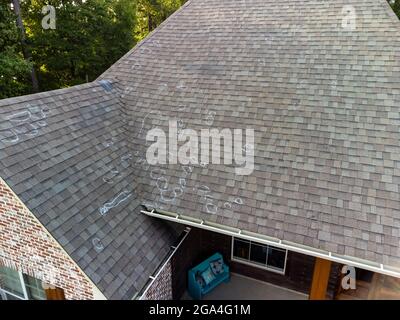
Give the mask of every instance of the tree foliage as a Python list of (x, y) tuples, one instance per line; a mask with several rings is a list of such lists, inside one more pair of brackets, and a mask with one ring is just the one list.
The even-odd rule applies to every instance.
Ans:
[[(22, 54), (21, 36), (15, 22), (16, 18), (10, 7), (11, 0), (0, 0), (0, 98), (21, 95), (31, 92), (31, 84), (30, 71), (33, 65), (38, 74), (40, 90), (50, 90), (74, 85), (94, 80), (124, 54), (182, 5), (187, 0), (21, 0), (22, 16), (27, 35), (26, 41), (32, 56), (32, 61), (25, 61)], [(42, 25), (42, 7), (46, 5), (53, 5), (56, 9), (56, 30), (43, 29)], [(396, 13), (400, 18), (400, 0), (387, 0)]]
[(390, 4), (392, 8), (396, 14), (399, 18), (400, 20), (400, 0), (388, 0), (388, 1)]
[(28, 93), (30, 89), (29, 76), (31, 67), (31, 63), (24, 60), (22, 54), (20, 33), (16, 25), (16, 18), (11, 9), (9, 1), (4, 0), (0, 0), (0, 98), (4, 98)]
[[(38, 0), (31, 1), (31, 5), (24, 8), (24, 17), (35, 66), (39, 72), (39, 82), (41, 90), (48, 90), (77, 84), (93, 80), (103, 72), (134, 45), (133, 33), (135, 24), (135, 2), (128, 0), (89, 0), (82, 2), (59, 0)], [(56, 7), (56, 29), (43, 29), (41, 24), (43, 16), (41, 9), (46, 4)]]
[[(23, 20), (26, 31), (26, 43), (31, 54), (34, 67), (38, 75), (40, 91), (66, 87), (94, 80), (117, 60), (155, 28), (181, 5), (185, 0), (20, 0)], [(0, 70), (13, 68), (14, 72), (19, 71), (18, 76), (11, 79), (20, 79), (22, 74), (26, 77), (20, 82), (21, 88), (15, 84), (9, 86), (13, 91), (3, 89), (4, 96), (11, 96), (29, 92), (30, 82), (28, 71), (29, 64), (23, 60), (19, 51), (17, 59), (13, 48), (14, 56), (4, 55), (0, 63)], [(42, 24), (43, 15), (42, 8), (47, 5), (54, 6), (56, 14), (56, 29), (43, 29)], [(2, 30), (18, 35), (15, 23), (2, 24)], [(1, 71), (4, 79), (10, 79), (10, 72)], [(19, 46), (19, 40), (14, 37), (14, 45)], [(10, 0), (0, 0), (6, 5)], [(0, 35), (2, 39), (8, 38)], [(11, 21), (9, 16), (7, 22)]]
[(179, 8), (179, 7), (188, 0), (137, 0), (137, 20), (138, 22), (135, 31), (136, 40), (142, 40), (148, 33), (152, 31), (162, 22), (170, 15)]

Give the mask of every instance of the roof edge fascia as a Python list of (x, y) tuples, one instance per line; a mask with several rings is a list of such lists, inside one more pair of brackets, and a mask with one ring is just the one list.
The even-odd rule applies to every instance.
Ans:
[(141, 210), (141, 214), (177, 223), (223, 234), (234, 237), (257, 242), (269, 245), (307, 255), (351, 266), (357, 267), (374, 272), (398, 278), (400, 278), (400, 269), (388, 266), (367, 260), (361, 259), (355, 257), (340, 255), (324, 250), (314, 248), (296, 243), (267, 236), (257, 233), (250, 232), (216, 223), (166, 211), (153, 209), (152, 211)]

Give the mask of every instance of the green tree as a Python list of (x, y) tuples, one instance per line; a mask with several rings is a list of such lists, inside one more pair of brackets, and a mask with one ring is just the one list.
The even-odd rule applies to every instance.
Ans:
[[(133, 46), (135, 42), (133, 36), (135, 24), (135, 2), (130, 0), (89, 0), (85, 1), (47, 0), (26, 1), (23, 7), (23, 14), (28, 36), (28, 40), (31, 44), (33, 60), (39, 73), (40, 90), (49, 90), (78, 84), (95, 79)], [(42, 7), (47, 4), (56, 7), (56, 29), (43, 29), (41, 23), (44, 16), (41, 11)]]
[(398, 17), (400, 18), (400, 0), (388, 0), (388, 1), (390, 4), (392, 8)]
[(146, 37), (148, 33), (152, 31), (160, 24), (170, 15), (174, 12), (183, 4), (188, 0), (137, 0), (137, 23), (135, 31), (136, 40), (139, 41)]
[(0, 98), (12, 97), (13, 96), (22, 95), (30, 92), (31, 86), (29, 75), (30, 75), (31, 63), (24, 60), (22, 53), (20, 32), (17, 28), (16, 21), (16, 17), (11, 9), (10, 2), (6, 0), (0, 0)]
[[(29, 71), (33, 70), (32, 75), (37, 74), (40, 91), (62, 88), (94, 80), (135, 45), (136, 41), (141, 40), (184, 3), (186, 0), (0, 0), (1, 5), (0, 24), (0, 97), (20, 95), (32, 91), (32, 80)], [(44, 29), (41, 22), (45, 16), (42, 12), (42, 8), (47, 5), (54, 6), (56, 14), (56, 29)], [(19, 33), (16, 22), (16, 18), (8, 5), (13, 1), (17, 1), (21, 6), (20, 18), (24, 21), (19, 20)], [(23, 56), (25, 50), (25, 58), (29, 61), (24, 61)]]

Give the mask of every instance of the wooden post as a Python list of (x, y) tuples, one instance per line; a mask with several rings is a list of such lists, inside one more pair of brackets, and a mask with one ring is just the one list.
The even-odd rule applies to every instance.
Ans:
[(384, 278), (383, 279), (384, 276), (378, 273), (374, 273), (373, 276), (372, 280), (369, 287), (368, 298), (366, 299), (370, 300), (374, 300), (379, 299), (381, 289)]
[(313, 275), (310, 293), (309, 298), (311, 300), (323, 300), (326, 298), (326, 294), (327, 290), (331, 267), (331, 261), (320, 258), (316, 258)]

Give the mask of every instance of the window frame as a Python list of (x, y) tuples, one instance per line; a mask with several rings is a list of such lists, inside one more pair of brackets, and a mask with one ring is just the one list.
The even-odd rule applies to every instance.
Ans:
[[(1, 293), (3, 297), (4, 296), (3, 294), (4, 292), (5, 296), (9, 295), (20, 300), (30, 300), (31, 298), (26, 286), (26, 280), (23, 273), (20, 271), (19, 271), (12, 269), (13, 270), (18, 273), (19, 278), (23, 293), (24, 296), (23, 297), (15, 294), (16, 293), (12, 293), (5, 289), (0, 287), (0, 295)], [(41, 279), (36, 279), (39, 280)]]
[[(23, 274), (24, 288), (28, 297), (28, 300), (47, 300), (46, 294), (46, 290), (43, 287), (43, 281), (39, 279), (26, 274)], [(39, 294), (40, 298), (39, 299), (34, 295), (33, 291), (35, 291)], [(35, 281), (35, 284), (31, 284), (28, 282), (30, 282), (29, 278), (30, 278)], [(40, 293), (39, 292), (41, 288), (44, 292)]]
[[(285, 275), (286, 269), (288, 251), (289, 250), (280, 248), (254, 241), (240, 238), (238, 237), (232, 236), (231, 247), (231, 260), (240, 263), (248, 265), (254, 267), (266, 270), (267, 271), (273, 272), (278, 274)], [(284, 265), (283, 269), (274, 268), (267, 265), (268, 257), (268, 249), (269, 247), (274, 249), (275, 248), (279, 249), (285, 252), (285, 256)], [(267, 247), (267, 251), (266, 260), (265, 264), (254, 262), (250, 260), (251, 254), (251, 244), (253, 243), (256, 245), (261, 245), (265, 247)], [(240, 258), (235, 256), (234, 255), (234, 247), (235, 239), (241, 241), (248, 241), (249, 243), (249, 259)]]

